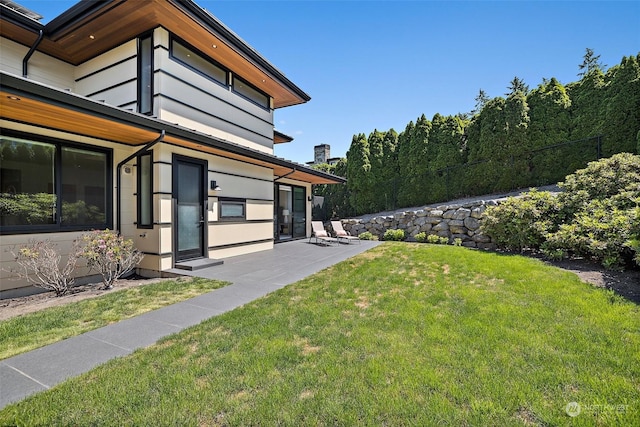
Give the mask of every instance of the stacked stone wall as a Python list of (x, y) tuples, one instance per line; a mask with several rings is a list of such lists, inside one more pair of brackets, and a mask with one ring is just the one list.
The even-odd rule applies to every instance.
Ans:
[(440, 206), (433, 208), (428, 207), (418, 210), (399, 212), (393, 214), (341, 220), (345, 230), (356, 236), (364, 232), (369, 232), (381, 239), (387, 229), (400, 229), (404, 230), (408, 240), (415, 240), (416, 235), (423, 232), (449, 238), (450, 243), (457, 239), (461, 239), (463, 246), (468, 247), (486, 249), (494, 249), (495, 245), (489, 236), (484, 235), (480, 229), (480, 223), (487, 206), (495, 205), (499, 202), (495, 200), (482, 200), (464, 204), (453, 204)]

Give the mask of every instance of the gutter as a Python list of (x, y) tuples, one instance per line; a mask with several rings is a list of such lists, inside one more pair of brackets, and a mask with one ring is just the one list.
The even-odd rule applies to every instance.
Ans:
[(165, 136), (165, 131), (163, 128), (159, 137), (152, 141), (147, 144), (139, 150), (135, 152), (120, 162), (117, 166), (116, 189), (117, 193), (116, 198), (116, 230), (119, 234), (121, 230), (121, 198), (122, 194), (121, 189), (121, 171), (123, 165), (141, 154), (146, 152), (151, 149), (155, 145), (163, 141)]
[(22, 63), (23, 77), (27, 78), (28, 74), (28, 62), (31, 57), (42, 40), (44, 35), (44, 33), (43, 29), (39, 29), (39, 33), (37, 39), (23, 59)]

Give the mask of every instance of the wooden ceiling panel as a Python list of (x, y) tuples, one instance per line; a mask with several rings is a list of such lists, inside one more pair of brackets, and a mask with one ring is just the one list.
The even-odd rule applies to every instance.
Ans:
[(100, 139), (133, 145), (143, 144), (157, 137), (157, 133), (114, 122), (110, 120), (71, 110), (23, 97), (18, 97), (6, 92), (0, 92), (0, 113), (1, 118), (23, 123), (31, 124), (47, 128)]

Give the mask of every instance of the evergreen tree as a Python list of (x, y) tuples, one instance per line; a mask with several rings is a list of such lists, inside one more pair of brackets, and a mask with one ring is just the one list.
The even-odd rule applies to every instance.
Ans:
[(399, 181), (398, 160), (397, 146), (398, 144), (398, 133), (393, 129), (391, 129), (384, 134), (383, 141), (383, 160), (380, 179), (382, 184), (379, 189), (380, 193), (380, 200), (384, 210), (393, 209), (397, 207), (397, 197)]
[(628, 152), (633, 153), (635, 149), (635, 137), (640, 129), (640, 53), (636, 56), (624, 57), (620, 64), (609, 69), (605, 76), (605, 98), (601, 107), (604, 112), (602, 132), (604, 136), (601, 156), (607, 157), (620, 152)]
[(490, 98), (483, 89), (480, 89), (478, 95), (474, 98), (475, 102), (475, 106), (473, 110), (472, 111), (472, 116), (479, 114), (482, 109), (490, 99)]
[(564, 143), (570, 141), (570, 111), (571, 101), (564, 86), (556, 78), (547, 79), (529, 94), (527, 98), (529, 109), (530, 121), (528, 135), (531, 149), (536, 151), (532, 155), (530, 167), (531, 179), (529, 185), (540, 186), (559, 181), (570, 172), (565, 169), (566, 163), (562, 155), (558, 155), (564, 148), (560, 147), (552, 149), (540, 150), (544, 147)]
[(371, 168), (369, 146), (366, 136), (363, 134), (359, 134), (353, 136), (351, 145), (347, 153), (347, 179), (349, 184), (350, 200), (350, 204), (357, 215), (368, 212), (370, 205), (370, 196), (371, 192), (370, 187), (370, 174)]
[(600, 62), (600, 55), (595, 55), (593, 49), (587, 48), (585, 54), (583, 57), (583, 62), (578, 66), (581, 71), (577, 74), (579, 77), (583, 77), (591, 72), (596, 71), (604, 72), (606, 66)]
[(509, 96), (517, 93), (521, 93), (525, 95), (529, 92), (529, 86), (525, 84), (525, 82), (521, 79), (519, 77), (515, 76), (513, 80), (511, 81), (509, 87), (508, 85), (509, 92), (504, 95)]

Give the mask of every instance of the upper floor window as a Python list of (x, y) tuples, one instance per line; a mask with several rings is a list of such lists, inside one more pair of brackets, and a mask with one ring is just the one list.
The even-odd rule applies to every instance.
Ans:
[(233, 90), (237, 93), (262, 107), (269, 110), (270, 104), (270, 98), (266, 95), (243, 80), (234, 75), (233, 82)]
[(138, 112), (142, 114), (152, 115), (153, 111), (153, 74), (154, 70), (153, 39), (150, 34), (138, 39), (138, 77), (137, 81), (138, 87)]
[(4, 232), (29, 232), (65, 230), (85, 230), (110, 227), (111, 217), (111, 151), (83, 147), (65, 142), (36, 137), (9, 134), (0, 136), (0, 148), (2, 155), (0, 166), (0, 229)]
[(202, 55), (198, 53), (184, 44), (172, 38), (171, 43), (170, 52), (171, 58), (172, 58), (192, 69), (205, 77), (225, 86), (228, 84), (227, 80), (228, 72), (222, 67), (207, 59)]

